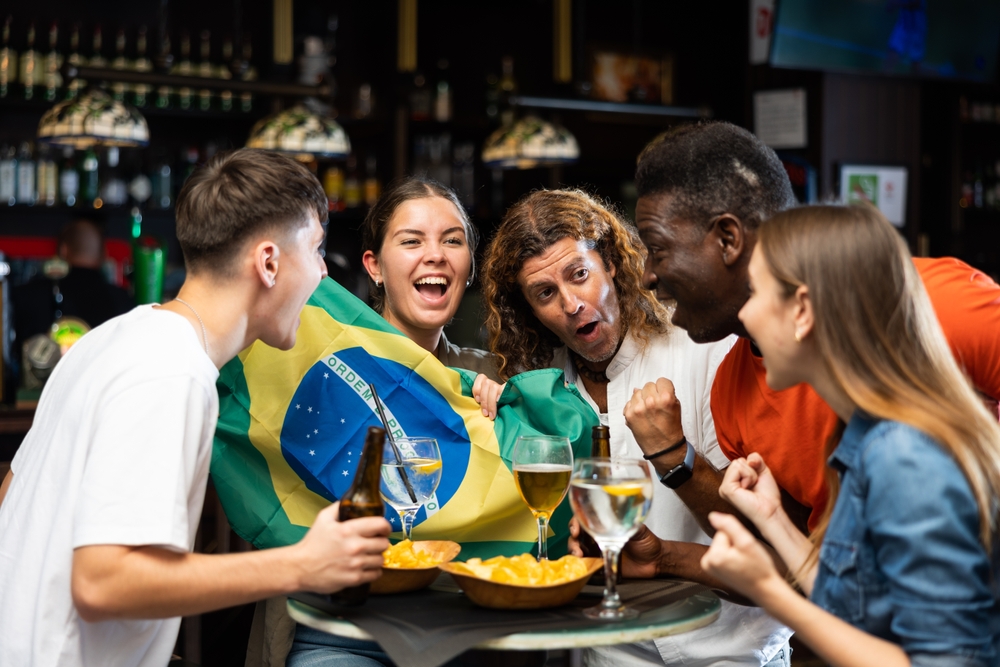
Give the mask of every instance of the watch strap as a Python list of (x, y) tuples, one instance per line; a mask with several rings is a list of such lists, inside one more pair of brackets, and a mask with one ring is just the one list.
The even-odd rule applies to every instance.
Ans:
[(696, 452), (692, 444), (687, 441), (687, 451), (683, 462), (664, 474), (659, 478), (661, 483), (672, 489), (676, 489), (693, 477), (693, 469), (696, 456)]

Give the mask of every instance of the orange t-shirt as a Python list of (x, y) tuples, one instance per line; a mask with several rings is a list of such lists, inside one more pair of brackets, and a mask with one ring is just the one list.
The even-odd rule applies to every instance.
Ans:
[[(780, 486), (797, 501), (810, 508), (809, 527), (814, 528), (825, 507), (828, 494), (824, 478), (824, 446), (836, 427), (837, 417), (811, 387), (804, 383), (777, 393), (766, 385), (766, 372), (761, 359), (752, 353), (749, 340), (741, 338), (719, 366), (711, 393), (711, 408), (721, 449), (731, 460), (757, 452), (764, 458)], [(954, 258), (927, 259), (916, 257), (915, 262), (943, 330), (957, 359), (980, 392), (995, 399), (1000, 399), (1000, 286), (979, 271)]]

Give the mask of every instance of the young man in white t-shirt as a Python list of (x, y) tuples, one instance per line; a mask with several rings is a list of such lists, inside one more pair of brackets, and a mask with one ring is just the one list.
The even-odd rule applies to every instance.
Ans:
[(191, 553), (202, 507), (218, 410), (215, 382), (220, 367), (257, 339), (283, 350), (294, 346), (301, 308), (327, 272), (321, 255), (328, 201), (315, 177), (295, 160), (273, 153), (245, 149), (216, 157), (187, 180), (177, 202), (177, 233), (189, 273), (177, 299), (163, 305), (142, 306), (91, 331), (62, 359), (44, 389), (33, 424), (0, 488), (0, 665), (39, 666), (117, 665), (163, 667), (170, 659), (181, 617), (305, 589), (330, 592), (378, 578), (391, 526), (381, 517), (338, 523), (335, 505), (321, 512), (303, 540), (294, 546), (251, 553), (208, 555)]

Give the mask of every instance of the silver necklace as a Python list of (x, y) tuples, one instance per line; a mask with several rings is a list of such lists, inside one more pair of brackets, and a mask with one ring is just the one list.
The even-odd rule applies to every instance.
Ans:
[(203, 342), (204, 348), (207, 355), (207, 335), (206, 328), (202, 319), (198, 313), (193, 306), (182, 299), (178, 297), (175, 297), (175, 301), (181, 303), (189, 308), (195, 315), (199, 322), (201, 326), (203, 337)]

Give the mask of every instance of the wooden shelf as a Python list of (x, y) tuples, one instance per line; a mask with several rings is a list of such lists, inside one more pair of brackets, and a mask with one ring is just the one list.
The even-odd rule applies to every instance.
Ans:
[(590, 100), (538, 97), (528, 96), (519, 96), (510, 98), (511, 105), (529, 108), (540, 108), (575, 111), (596, 112), (612, 114), (677, 117), (684, 118), (711, 118), (713, 114), (711, 109), (707, 107), (686, 107), (607, 102)]

